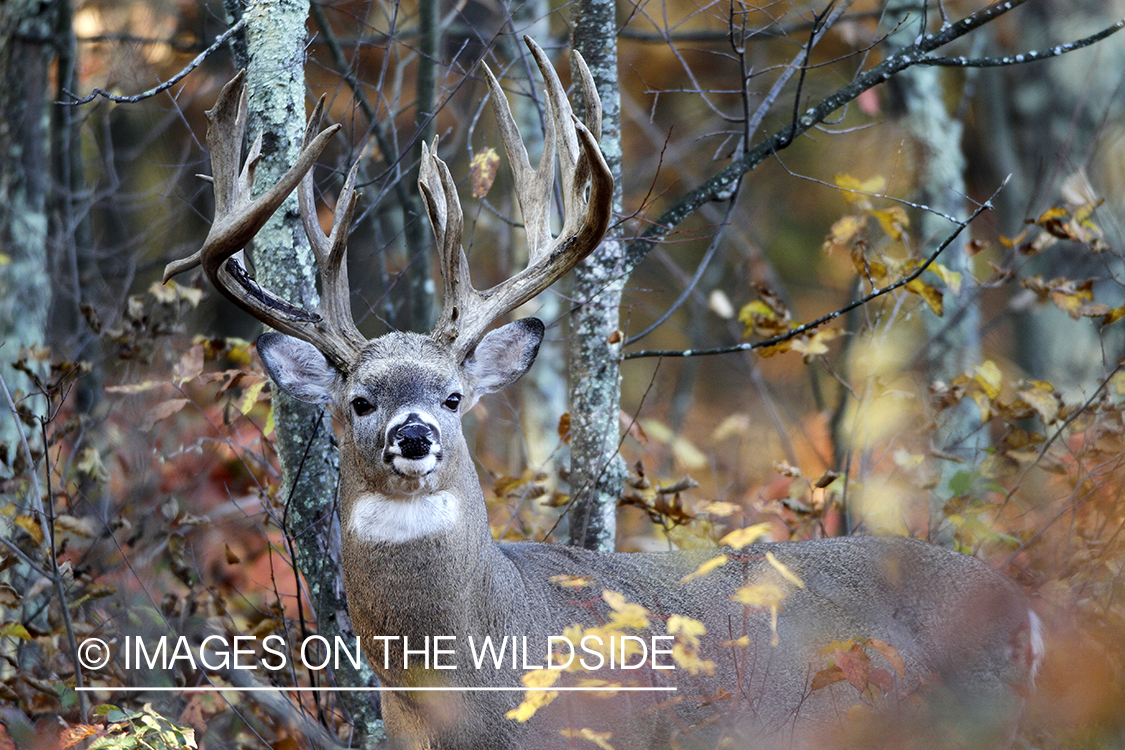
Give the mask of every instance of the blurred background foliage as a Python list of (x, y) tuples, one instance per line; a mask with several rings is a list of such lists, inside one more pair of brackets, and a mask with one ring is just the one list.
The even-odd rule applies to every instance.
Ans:
[[(711, 544), (731, 529), (767, 521), (777, 541), (849, 533), (895, 533), (932, 538), (988, 560), (1029, 588), (1049, 629), (1049, 659), (1017, 743), (1025, 747), (1121, 747), (1125, 712), (1125, 373), (1121, 373), (1125, 194), (1125, 35), (1026, 66), (920, 68), (869, 89), (673, 228), (631, 271), (622, 307), (622, 452), (631, 470), (621, 494), (618, 550)], [(291, 563), (266, 381), (252, 348), (257, 326), (194, 278), (159, 286), (163, 266), (200, 246), (212, 214), (203, 113), (238, 65), (224, 44), (174, 87), (137, 101), (64, 104), (97, 88), (128, 97), (168, 80), (216, 40), (240, 5), (196, 0), (53, 0), (6, 38), (1, 64), (42, 100), (37, 133), (48, 147), (36, 162), (26, 133), (8, 144), (43, 211), (43, 229), (10, 230), (0, 264), (19, 268), (18, 230), (41, 234), (40, 282), (10, 277), (50, 311), (14, 311), (9, 318), (41, 335), (6, 339), (0, 363), (18, 421), (5, 416), (0, 474), (5, 532), (0, 700), (9, 744), (52, 747), (64, 725), (92, 727), (83, 743), (143, 714), (144, 696), (97, 696), (132, 708), (83, 717), (68, 637), (277, 632), (298, 639), (317, 627)], [(498, 280), (519, 260), (522, 239), (507, 172), (470, 199), (471, 157), (499, 145), (476, 63), (482, 60), (502, 75), (517, 115), (534, 130), (540, 114), (517, 35), (530, 32), (565, 67), (571, 16), (566, 3), (466, 1), (441, 4), (437, 58), (422, 53), (417, 2), (314, 2), (308, 26), (308, 99), (327, 95), (329, 119), (345, 126), (316, 171), (325, 206), (333, 203), (347, 166), (359, 159), (364, 192), (349, 248), (354, 310), (364, 333), (428, 328), (430, 253), (414, 183), (420, 138), (437, 134), (454, 175), (465, 176), (466, 241), (478, 286)], [(625, 211), (611, 231), (627, 243), (651, 228), (666, 210), (757, 142), (917, 37), (920, 22), (934, 31), (987, 5), (979, 0), (743, 3), (663, 0), (617, 4)], [(557, 538), (568, 495), (564, 350), (547, 345), (530, 384), (484, 401), (467, 420), (498, 539)], [(164, 694), (148, 700), (207, 746), (300, 747), (309, 735), (346, 745), (351, 734), (348, 714), (328, 696), (277, 699)], [(1001, 58), (1080, 39), (1112, 25), (1125, 14), (1120, 0), (1032, 0), (960, 40), (942, 55)], [(996, 194), (987, 210), (916, 280), (805, 335), (768, 349), (696, 357), (638, 356), (637, 352), (731, 347), (781, 334), (910, 274), (980, 204)], [(545, 316), (551, 341), (565, 340), (570, 299), (565, 284), (519, 313)], [(801, 74), (783, 78), (829, 11), (841, 11)], [(433, 116), (415, 99), (422, 58), (438, 62)], [(144, 676), (147, 684), (198, 685), (201, 673), (186, 669)], [(114, 662), (86, 684), (135, 684)], [(283, 684), (322, 684), (323, 674), (273, 674)], [(5, 223), (14, 227), (29, 209), (9, 200)]]

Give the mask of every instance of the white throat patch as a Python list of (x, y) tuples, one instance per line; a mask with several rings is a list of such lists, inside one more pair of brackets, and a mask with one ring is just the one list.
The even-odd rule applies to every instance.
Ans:
[(455, 524), (459, 519), (459, 505), (455, 497), (446, 490), (432, 494), (396, 499), (377, 493), (363, 493), (357, 498), (351, 514), (350, 527), (361, 540), (374, 542), (403, 543), (442, 532)]

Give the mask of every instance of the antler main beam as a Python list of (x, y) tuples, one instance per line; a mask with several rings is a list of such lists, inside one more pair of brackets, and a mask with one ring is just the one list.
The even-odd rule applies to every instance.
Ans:
[[(501, 137), (513, 175), (526, 230), (529, 260), (526, 269), (486, 291), (478, 291), (472, 286), (467, 259), (461, 244), (463, 220), (455, 183), (446, 164), (436, 155), (437, 140), (431, 149), (424, 144), (419, 184), (439, 248), (444, 291), (443, 310), (431, 337), (452, 349), (459, 360), (468, 355), (494, 321), (539, 294), (589, 255), (606, 235), (612, 215), (613, 178), (598, 144), (601, 127), (601, 104), (591, 75), (579, 52), (572, 52), (585, 102), (585, 124), (575, 117), (556, 72), (542, 49), (528, 36), (523, 37), (543, 75), (547, 95), (543, 154), (538, 169), (532, 168), (503, 91), (488, 67), (484, 68)], [(552, 239), (550, 232), (550, 214), (556, 149), (559, 157), (564, 223), (559, 235)]]
[[(239, 164), (247, 117), (247, 95), (244, 85), (245, 71), (240, 71), (222, 90), (214, 107), (206, 113), (209, 121), (207, 140), (210, 151), (216, 215), (202, 248), (189, 258), (167, 264), (164, 280), (200, 265), (219, 292), (262, 322), (278, 330), (313, 344), (337, 367), (346, 370), (366, 340), (357, 330), (351, 315), (344, 247), (355, 202), (355, 167), (350, 171), (339, 201), (331, 234), (325, 236), (317, 221), (312, 195), (312, 166), (340, 125), (333, 125), (319, 131), (325, 99), (319, 101), (309, 121), (298, 160), (273, 186), (256, 199), (251, 199), (263, 136), (257, 136), (240, 173)], [(302, 219), (317, 259), (321, 281), (321, 301), (315, 312), (294, 306), (259, 286), (234, 256), (246, 247), (276, 210), (299, 184)]]

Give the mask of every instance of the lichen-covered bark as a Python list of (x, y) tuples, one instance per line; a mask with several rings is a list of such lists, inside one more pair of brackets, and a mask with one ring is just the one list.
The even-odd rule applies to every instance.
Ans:
[[(900, 73), (891, 83), (892, 108), (898, 111), (914, 156), (916, 185), (910, 199), (949, 216), (961, 218), (966, 214), (964, 173), (966, 162), (962, 147), (962, 123), (950, 115), (944, 100), (946, 71), (936, 67), (912, 67)], [(942, 318), (928, 313), (922, 316), (929, 340), (926, 363), (929, 379), (947, 382), (980, 362), (980, 313), (978, 304), (979, 290), (974, 288), (969, 259), (962, 241), (949, 246), (939, 261), (962, 275), (963, 285), (959, 295), (945, 289)], [(983, 446), (979, 411), (969, 398), (940, 414), (933, 444), (942, 454), (972, 460)], [(932, 494), (930, 513), (931, 539), (948, 544), (953, 538), (945, 518), (944, 507), (950, 496), (948, 479), (963, 467), (958, 461), (939, 458), (935, 464), (942, 478)], [(949, 220), (926, 210), (914, 215), (914, 238), (931, 244), (918, 250), (926, 256), (953, 229)], [(890, 43), (910, 44), (921, 31), (916, 20), (907, 19), (890, 38)], [(900, 19), (892, 14), (897, 5), (916, 19), (912, 0), (897, 0), (888, 7), (894, 23)]]
[[(621, 335), (617, 335), (619, 324), (619, 307), (625, 282), (622, 242), (608, 237), (599, 248), (576, 269), (573, 297), (584, 303), (572, 316), (570, 364), (571, 466), (570, 483), (575, 502), (570, 513), (571, 543), (592, 549), (610, 550), (614, 549), (616, 510), (625, 475), (624, 463), (617, 452), (619, 437)], [(616, 39), (615, 3), (611, 0), (582, 0), (575, 8), (573, 47), (583, 55), (595, 80), (603, 108), (601, 145), (615, 180), (614, 212), (621, 213), (622, 175)]]
[[(276, 390), (273, 397), (278, 450), (284, 478), (285, 529), (292, 542), (297, 565), (305, 579), (320, 633), (331, 639), (337, 633), (353, 639), (343, 586), (338, 520), (335, 510), (338, 467), (331, 420), (320, 407), (301, 403)], [(248, 9), (247, 31), (249, 108), (248, 139), (263, 133), (262, 158), (258, 168), (256, 190), (261, 191), (278, 179), (298, 155), (306, 123), (304, 70), (309, 0), (264, 0)], [(316, 305), (315, 262), (301, 223), (295, 194), (278, 210), (254, 240), (258, 282), (290, 301), (310, 308)], [(364, 693), (340, 693), (360, 734), (370, 734), (374, 727), (374, 709)], [(337, 676), (339, 684), (353, 686), (370, 684), (374, 677), (368, 667), (354, 673), (345, 659)]]
[[(35, 393), (29, 380), (11, 367), (23, 347), (44, 346), (51, 292), (47, 261), (47, 222), (46, 201), (48, 190), (46, 85), (51, 52), (45, 40), (50, 38), (53, 16), (52, 4), (41, 0), (10, 0), (0, 5), (0, 344), (0, 372), (12, 392)], [(0, 421), (0, 457), (6, 464), (13, 456), (20, 436), (6, 407)]]

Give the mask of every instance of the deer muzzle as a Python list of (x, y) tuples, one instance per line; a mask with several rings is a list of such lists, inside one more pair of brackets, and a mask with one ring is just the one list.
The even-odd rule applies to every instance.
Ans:
[(440, 440), (440, 430), (437, 425), (422, 415), (415, 412), (410, 412), (392, 421), (387, 430), (384, 455), (384, 461), (389, 464), (394, 472), (401, 475), (417, 477), (425, 476), (436, 469), (442, 457), (442, 448)]

